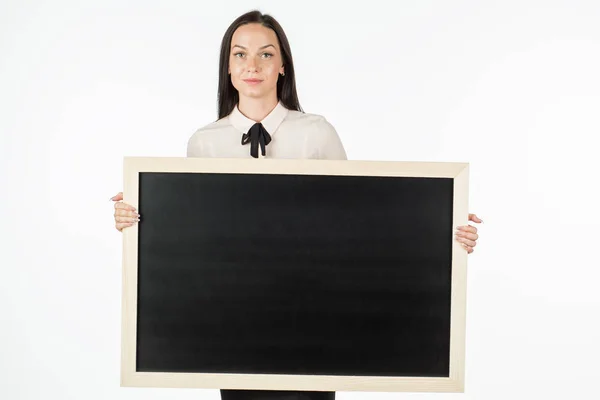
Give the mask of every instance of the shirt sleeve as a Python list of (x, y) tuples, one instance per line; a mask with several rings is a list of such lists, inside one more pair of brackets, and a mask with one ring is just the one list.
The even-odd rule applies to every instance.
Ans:
[(321, 148), (319, 152), (319, 158), (327, 160), (347, 160), (347, 155), (341, 139), (332, 124), (325, 119), (323, 119), (321, 126), (323, 140)]

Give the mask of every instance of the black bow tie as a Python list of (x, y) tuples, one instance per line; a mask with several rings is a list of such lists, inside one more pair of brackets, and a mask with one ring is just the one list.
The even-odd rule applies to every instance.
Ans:
[(266, 152), (265, 148), (271, 141), (271, 136), (266, 130), (261, 123), (256, 123), (249, 129), (248, 133), (243, 134), (241, 142), (242, 146), (248, 143), (251, 143), (251, 150), (250, 152), (253, 158), (258, 158), (258, 145), (260, 144), (262, 156), (266, 156)]

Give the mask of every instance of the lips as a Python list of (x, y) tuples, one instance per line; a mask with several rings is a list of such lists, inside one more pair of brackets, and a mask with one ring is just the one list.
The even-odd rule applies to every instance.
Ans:
[(244, 83), (245, 82), (249, 84), (257, 84), (263, 81), (259, 79), (244, 79)]

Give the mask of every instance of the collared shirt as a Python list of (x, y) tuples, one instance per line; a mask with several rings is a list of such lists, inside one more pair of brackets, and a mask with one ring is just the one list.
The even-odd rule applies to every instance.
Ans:
[[(346, 160), (347, 156), (339, 136), (333, 126), (321, 115), (307, 113), (286, 109), (280, 101), (275, 107), (261, 122), (273, 140), (266, 146), (266, 154), (264, 158), (297, 159), (315, 159)], [(243, 115), (236, 106), (229, 115), (199, 129), (188, 140), (187, 157), (228, 158), (250, 158), (250, 143), (242, 145), (242, 137), (256, 122)], [(260, 149), (258, 157), (263, 158)]]

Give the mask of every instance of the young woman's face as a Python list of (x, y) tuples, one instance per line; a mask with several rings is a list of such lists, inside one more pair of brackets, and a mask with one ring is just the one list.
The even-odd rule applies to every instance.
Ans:
[(229, 69), (233, 86), (238, 90), (240, 97), (261, 98), (277, 97), (277, 82), (280, 73), (284, 73), (282, 57), (277, 37), (274, 31), (259, 24), (254, 23), (241, 26), (233, 34), (230, 52)]

